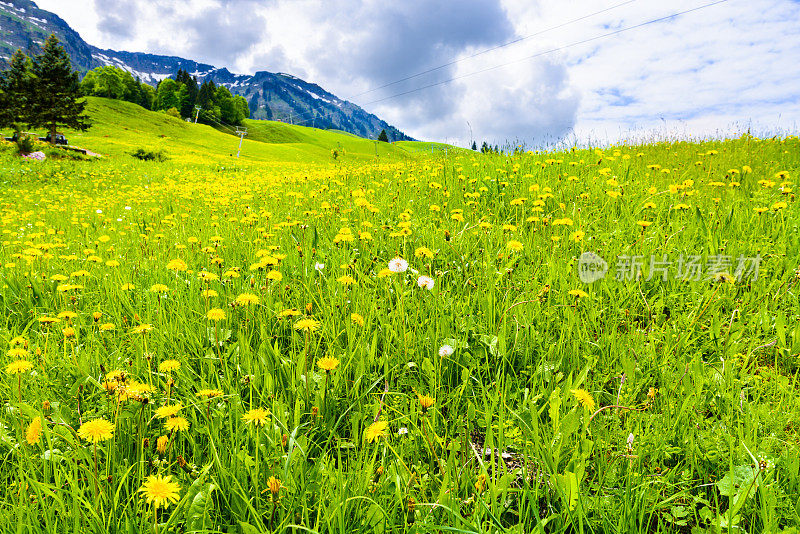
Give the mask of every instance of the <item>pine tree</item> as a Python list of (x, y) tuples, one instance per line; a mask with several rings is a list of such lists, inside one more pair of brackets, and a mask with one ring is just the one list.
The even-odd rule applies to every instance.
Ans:
[(387, 142), (388, 144), (389, 140), (386, 132), (384, 128), (384, 130), (382, 130), (378, 137), (378, 141)]
[(34, 92), (31, 103), (31, 125), (47, 128), (50, 135), (50, 142), (54, 144), (58, 126), (64, 126), (82, 131), (89, 128), (91, 124), (83, 113), (86, 106), (85, 100), (80, 100), (81, 94), (78, 73), (72, 69), (70, 57), (53, 33), (45, 43), (42, 53), (34, 58), (32, 67)]
[(14, 128), (16, 134), (22, 126), (31, 124), (31, 99), (33, 91), (32, 84), (33, 80), (30, 68), (30, 60), (21, 50), (17, 50), (12, 56), (9, 67), (0, 78), (0, 91), (2, 95), (2, 105), (0, 105), (0, 127), (6, 128), (10, 127)]
[(473, 151), (477, 151), (478, 150), (477, 146), (476, 141), (473, 141), (472, 144), (471, 148)]

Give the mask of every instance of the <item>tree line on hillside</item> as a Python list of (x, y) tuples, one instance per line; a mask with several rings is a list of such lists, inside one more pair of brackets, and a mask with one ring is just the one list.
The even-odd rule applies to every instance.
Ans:
[(147, 109), (155, 111), (163, 111), (173, 116), (188, 119), (196, 119), (200, 122), (211, 124), (219, 123), (237, 125), (250, 116), (250, 110), (247, 100), (241, 96), (234, 96), (226, 86), (217, 86), (211, 79), (199, 85), (197, 79), (181, 68), (174, 78), (164, 78), (155, 89), (135, 78), (128, 72), (116, 66), (103, 66), (88, 72), (80, 84), (84, 95), (117, 99), (135, 103)]
[(12, 128), (17, 135), (24, 128), (46, 128), (50, 142), (55, 144), (58, 127), (63, 126), (82, 131), (88, 129), (90, 125), (88, 118), (84, 113), (86, 103), (80, 99), (81, 93), (78, 73), (72, 69), (71, 59), (54, 34), (46, 40), (41, 53), (30, 58), (19, 49), (13, 54), (8, 68), (0, 73), (0, 128)]

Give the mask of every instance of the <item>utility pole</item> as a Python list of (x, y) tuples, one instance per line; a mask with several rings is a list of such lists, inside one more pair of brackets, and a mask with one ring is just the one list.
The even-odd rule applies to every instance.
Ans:
[(470, 131), (470, 149), (471, 147), (471, 146), (474, 142), (473, 132), (470, 124), (469, 121), (466, 121)]
[(195, 106), (196, 113), (196, 117), (194, 123), (195, 124), (197, 124), (199, 116), (199, 114), (202, 108), (200, 107), (202, 106)]
[(248, 132), (246, 128), (237, 127), (236, 132), (236, 134), (240, 136), (240, 142), (239, 147), (237, 153), (237, 158), (239, 158), (243, 141), (243, 137), (247, 135)]

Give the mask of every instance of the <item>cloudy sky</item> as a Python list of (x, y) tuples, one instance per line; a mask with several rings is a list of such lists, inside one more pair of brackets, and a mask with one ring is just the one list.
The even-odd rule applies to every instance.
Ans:
[(243, 73), (265, 70), (290, 73), (316, 83), (340, 97), (351, 100), (417, 138), (466, 143), (471, 139), (542, 144), (562, 139), (603, 142), (671, 136), (725, 135), (750, 128), (761, 135), (798, 132), (800, 121), (800, 2), (793, 0), (729, 0), (673, 18), (629, 29), (647, 22), (708, 4), (715, 0), (405, 0), (398, 2), (367, 0), (36, 0), (38, 5), (61, 16), (90, 43), (103, 48), (181, 56)]

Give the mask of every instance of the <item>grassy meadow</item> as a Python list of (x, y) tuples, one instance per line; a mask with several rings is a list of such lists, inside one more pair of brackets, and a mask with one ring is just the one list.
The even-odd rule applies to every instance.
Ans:
[[(3, 346), (0, 385), (0, 532), (384, 533), (795, 532), (800, 520), (800, 300), (800, 214), (795, 196), (800, 165), (799, 138), (752, 138), (490, 156), (461, 151), (425, 153), (425, 144), (380, 145), (339, 133), (259, 123), (240, 161), (229, 158), (235, 137), (133, 109), (131, 104), (90, 99), (93, 113), (111, 116), (70, 141), (107, 156), (87, 161), (22, 161), (6, 143), (0, 156), (0, 342)], [(594, 252), (609, 264), (605, 277), (584, 284), (579, 276), (584, 252)], [(139, 162), (126, 154), (141, 144), (166, 150), (167, 162)], [(742, 269), (741, 258), (758, 258), (757, 273)], [(341, 142), (346, 155), (332, 159)]]

